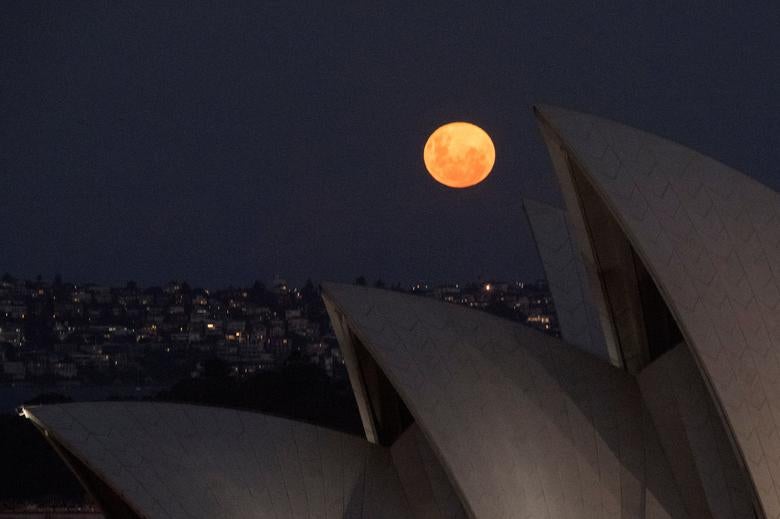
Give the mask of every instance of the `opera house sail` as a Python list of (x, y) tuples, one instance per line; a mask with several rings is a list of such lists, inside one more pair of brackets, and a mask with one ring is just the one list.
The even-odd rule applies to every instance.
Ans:
[(553, 293), (563, 339), (479, 311), (419, 296), (349, 285), (323, 284), (322, 295), (340, 345), (364, 429), (363, 438), (279, 418), (232, 410), (173, 404), (131, 403), (68, 404), (25, 408), (23, 413), (39, 427), (110, 517), (429, 518), (774, 518), (780, 516), (780, 421), (780, 201), (776, 192), (709, 158), (664, 139), (604, 119), (551, 107), (534, 109), (566, 204), (560, 209), (529, 201), (524, 204)]
[(566, 212), (553, 206), (529, 199), (524, 199), (523, 204), (539, 254), (542, 260), (551, 294), (553, 298), (562, 339), (595, 355), (612, 361), (616, 365), (620, 365), (619, 354), (616, 344), (606, 342), (601, 320), (608, 322), (609, 316), (598, 314), (597, 310), (604, 307), (595, 303), (594, 298), (601, 295), (598, 290), (594, 291), (590, 276), (597, 276), (596, 272), (588, 271), (571, 233), (571, 229)]
[(94, 497), (108, 517), (296, 518), (301, 517), (345, 518), (396, 518), (409, 516), (409, 510), (388, 450), (372, 445), (358, 437), (298, 422), (256, 413), (184, 404), (133, 402), (101, 402), (43, 406), (25, 410)]
[[(544, 106), (535, 110), (560, 184), (573, 232), (589, 270), (597, 272), (602, 314), (611, 315), (610, 326), (605, 331), (619, 347), (622, 367), (640, 377), (656, 362), (675, 363), (664, 356), (691, 357), (689, 378), (698, 376), (706, 390), (699, 410), (686, 406), (683, 387), (662, 396), (663, 386), (642, 390), (651, 403), (656, 397), (671, 398), (664, 411), (680, 415), (656, 420), (660, 432), (666, 426), (679, 428), (682, 422), (689, 445), (683, 447), (696, 463), (677, 479), (690, 482), (715, 516), (733, 517), (741, 514), (718, 511), (718, 506), (739, 505), (749, 498), (760, 517), (780, 516), (780, 428), (780, 237), (780, 200), (777, 193), (734, 170), (678, 144), (604, 119)], [(711, 422), (711, 436), (725, 435), (729, 448), (709, 452), (711, 459), (696, 458), (698, 433), (689, 429), (701, 423), (700, 416), (684, 416), (711, 406), (716, 419)], [(726, 467), (738, 467), (741, 479)], [(672, 459), (679, 453), (667, 452)]]
[(528, 327), (459, 306), (393, 292), (338, 285), (324, 286), (324, 297), (334, 321), (341, 322), (347, 334), (341, 342), (345, 358), (354, 357), (358, 366), (357, 376), (350, 375), (357, 394), (366, 394), (366, 429), (376, 430), (380, 442), (392, 442), (395, 434), (409, 422), (419, 426), (451, 480), (470, 517), (644, 517), (648, 510), (655, 517), (679, 517), (682, 510), (681, 500), (648, 413), (642, 405), (638, 385), (632, 376), (602, 361)]

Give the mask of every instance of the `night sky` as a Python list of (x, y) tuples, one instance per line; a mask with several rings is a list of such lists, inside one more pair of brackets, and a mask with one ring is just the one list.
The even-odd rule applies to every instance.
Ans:
[[(448, 1), (381, 4), (361, 1), (283, 2), (35, 2), (23, 0), (0, 5), (0, 271), (26, 277), (60, 275), (72, 281), (159, 283), (174, 278), (209, 287), (267, 281), (277, 273), (296, 283), (309, 278), (349, 281), (359, 275), (406, 283), (413, 280), (534, 279), (543, 274), (521, 207), (522, 195), (559, 204), (549, 160), (532, 116), (531, 105), (539, 101), (606, 116), (684, 143), (748, 174), (775, 189), (780, 189), (780, 12), (777, 2), (733, 2), (734, 9), (721, 9), (706, 1), (700, 11), (674, 2), (506, 2)], [(496, 142), (497, 158), (493, 174), (476, 188), (455, 191), (436, 184), (423, 169), (422, 148), (430, 131), (452, 120), (472, 121), (487, 130)]]

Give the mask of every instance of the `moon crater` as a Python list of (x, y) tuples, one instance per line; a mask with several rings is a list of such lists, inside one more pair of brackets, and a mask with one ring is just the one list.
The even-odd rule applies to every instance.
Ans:
[(473, 124), (465, 122), (452, 122), (439, 127), (428, 139), (425, 145), (423, 156), (425, 165), (428, 171), (435, 180), (449, 187), (458, 188), (470, 187), (483, 181), (490, 174), (495, 162), (495, 149), (492, 141), (487, 133), (479, 127)]

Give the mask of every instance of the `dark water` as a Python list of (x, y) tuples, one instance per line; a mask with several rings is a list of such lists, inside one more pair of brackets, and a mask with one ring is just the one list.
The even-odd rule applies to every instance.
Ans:
[(69, 397), (74, 401), (97, 401), (106, 400), (111, 397), (130, 398), (141, 398), (153, 395), (168, 387), (163, 385), (145, 386), (119, 385), (97, 386), (74, 383), (62, 382), (63, 383), (45, 384), (20, 383), (10, 384), (0, 384), (0, 413), (12, 413), (17, 407), (43, 393), (58, 393)]

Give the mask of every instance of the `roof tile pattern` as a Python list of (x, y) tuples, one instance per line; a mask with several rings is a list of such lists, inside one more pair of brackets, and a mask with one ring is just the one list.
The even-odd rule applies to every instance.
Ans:
[(743, 475), (744, 471), (737, 460), (713, 403), (698, 369), (685, 344), (681, 344), (660, 357), (637, 376), (642, 394), (658, 431), (690, 515), (697, 518), (738, 519), (754, 519), (751, 492)]
[(271, 518), (396, 519), (411, 516), (388, 450), (374, 446), (357, 437), (306, 424), (255, 413), (199, 406), (159, 403), (106, 402), (53, 405), (26, 409), (33, 420), (80, 459), (147, 518)]
[(467, 517), (460, 503), (460, 499), (455, 493), (447, 476), (443, 470), (430, 446), (424, 437), (418, 425), (413, 424), (401, 435), (391, 447), (393, 462), (397, 470), (415, 517), (427, 519), (463, 519)]
[(552, 206), (524, 198), (524, 206), (545, 271), (554, 303), (562, 338), (567, 342), (609, 361), (609, 356), (596, 306), (592, 298), (591, 288), (579, 250), (570, 233), (565, 211)]
[(471, 516), (484, 519), (519, 518), (539, 519), (624, 517), (639, 518), (686, 517), (669, 467), (633, 377), (596, 358), (535, 330), (477, 311), (420, 297), (361, 287), (328, 284), (323, 293), (376, 360), (407, 405), (453, 483)]
[(710, 158), (665, 139), (600, 118), (551, 107), (539, 108), (540, 117), (577, 161), (614, 214), (652, 274), (716, 394), (745, 459), (767, 517), (780, 517), (780, 196), (774, 191)]

